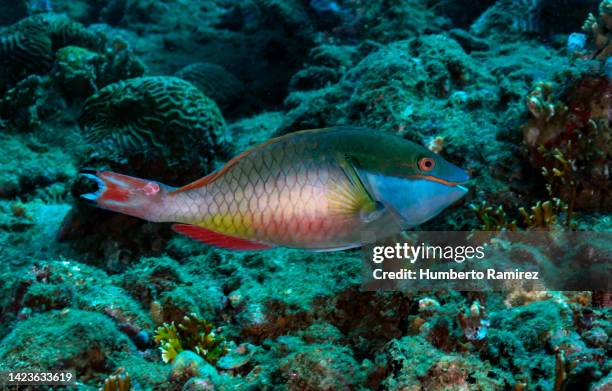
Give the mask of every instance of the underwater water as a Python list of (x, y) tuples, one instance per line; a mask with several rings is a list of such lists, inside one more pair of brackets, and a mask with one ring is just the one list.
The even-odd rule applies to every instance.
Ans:
[[(612, 390), (611, 290), (612, 228), (612, 0), (0, 0), (0, 389), (171, 390)], [(495, 248), (496, 271), (540, 270), (547, 280), (518, 284), (525, 276), (494, 286), (447, 285), (434, 278), (424, 285), (376, 280), (377, 256), (391, 259), (378, 244), (419, 243), (423, 231), (438, 241), (455, 239), (447, 264), (473, 266), (455, 246), (469, 241)], [(72, 385), (42, 381), (28, 385), (8, 376), (32, 371), (70, 373)], [(485, 237), (491, 232), (521, 236)], [(567, 266), (566, 259), (573, 256), (581, 262)]]

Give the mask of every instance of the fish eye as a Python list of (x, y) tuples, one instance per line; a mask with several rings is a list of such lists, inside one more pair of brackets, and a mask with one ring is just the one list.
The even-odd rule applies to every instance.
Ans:
[(425, 171), (431, 171), (435, 167), (435, 163), (434, 159), (426, 157), (422, 157), (418, 162), (418, 166), (420, 170)]

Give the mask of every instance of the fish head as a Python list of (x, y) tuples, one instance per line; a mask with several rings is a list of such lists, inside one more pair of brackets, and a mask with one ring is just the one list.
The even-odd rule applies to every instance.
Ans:
[(360, 170), (375, 198), (401, 217), (404, 227), (409, 228), (420, 224), (434, 217), (447, 207), (463, 197), (469, 190), (461, 184), (470, 179), (468, 173), (459, 167), (447, 161), (439, 155), (419, 145), (403, 140), (397, 140), (399, 145), (392, 148), (384, 162), (376, 168), (371, 163), (369, 169)]

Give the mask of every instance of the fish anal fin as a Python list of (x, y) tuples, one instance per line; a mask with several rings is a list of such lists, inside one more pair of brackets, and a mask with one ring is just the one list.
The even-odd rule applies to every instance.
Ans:
[(197, 240), (216, 247), (232, 250), (252, 251), (259, 250), (265, 250), (271, 248), (271, 246), (264, 244), (251, 241), (226, 235), (193, 225), (185, 224), (175, 224), (171, 227), (175, 231), (192, 239)]

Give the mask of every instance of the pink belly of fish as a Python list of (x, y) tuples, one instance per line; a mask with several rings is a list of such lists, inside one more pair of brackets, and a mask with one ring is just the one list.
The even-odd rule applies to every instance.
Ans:
[(281, 189), (278, 195), (270, 195), (256, 188), (257, 198), (251, 202), (250, 209), (253, 217), (252, 226), (256, 240), (260, 240), (286, 246), (305, 248), (333, 247), (343, 243), (345, 239), (354, 228), (349, 219), (330, 215), (328, 205), (328, 191), (323, 184), (306, 183), (302, 185), (280, 187), (274, 186)]

